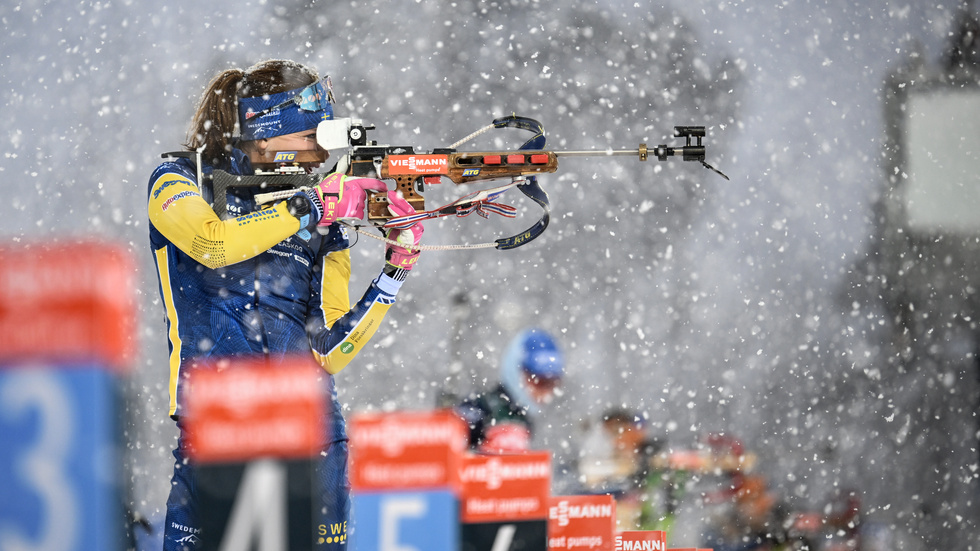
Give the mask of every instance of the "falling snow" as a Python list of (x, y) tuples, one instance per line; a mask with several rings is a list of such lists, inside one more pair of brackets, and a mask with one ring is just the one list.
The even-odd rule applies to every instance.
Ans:
[[(339, 99), (335, 111), (375, 125), (373, 140), (427, 149), (446, 146), (500, 116), (516, 113), (543, 121), (551, 148), (604, 150), (673, 143), (673, 125), (706, 125), (707, 161), (732, 177), (728, 182), (695, 163), (646, 161), (628, 157), (564, 158), (559, 173), (540, 178), (551, 199), (551, 224), (544, 236), (517, 250), (432, 251), (424, 254), (372, 348), (337, 378), (346, 411), (432, 407), (442, 391), (466, 392), (494, 385), (502, 347), (522, 327), (535, 324), (555, 332), (566, 351), (568, 379), (561, 397), (543, 414), (535, 444), (552, 449), (559, 464), (574, 465), (585, 442), (586, 425), (611, 406), (643, 410), (651, 433), (679, 450), (696, 446), (708, 432), (734, 434), (759, 456), (772, 485), (795, 507), (818, 510), (843, 488), (859, 492), (865, 517), (885, 527), (907, 549), (975, 549), (979, 539), (977, 331), (973, 301), (940, 298), (896, 311), (899, 273), (933, 268), (887, 258), (878, 207), (897, 179), (888, 160), (885, 101), (887, 75), (914, 60), (937, 64), (953, 29), (959, 1), (798, 2), (722, 0), (655, 2), (358, 2), (171, 2), (163, 3), (24, 0), (0, 6), (4, 131), (0, 174), (9, 197), (0, 208), (0, 236), (9, 240), (104, 235), (128, 244), (140, 262), (142, 355), (128, 389), (128, 442), (132, 508), (158, 522), (164, 508), (176, 431), (166, 414), (167, 340), (147, 243), (146, 180), (162, 153), (180, 147), (197, 97), (215, 71), (269, 57), (296, 59), (331, 75)], [(513, 192), (518, 220), (446, 219), (426, 225), (428, 244), (476, 243), (519, 232), (538, 219), (538, 207)], [(354, 248), (354, 291), (364, 287), (380, 268), (381, 246), (363, 238)], [(976, 293), (950, 257), (937, 256), (951, 298)], [(517, 148), (526, 136), (502, 131), (478, 137), (472, 148)], [(474, 190), (446, 184), (429, 187), (425, 198), (434, 207)], [(575, 477), (557, 477), (555, 483), (572, 489)]]

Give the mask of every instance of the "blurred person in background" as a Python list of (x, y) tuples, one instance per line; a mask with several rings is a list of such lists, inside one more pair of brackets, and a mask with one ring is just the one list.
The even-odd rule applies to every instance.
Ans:
[(560, 386), (564, 373), (564, 359), (557, 342), (551, 334), (541, 328), (530, 328), (522, 331), (512, 339), (505, 351), (501, 363), (501, 381), (491, 390), (478, 394), (470, 394), (455, 409), (468, 425), (470, 433), (469, 444), (472, 450), (484, 452), (513, 452), (530, 450), (533, 433), (533, 416), (539, 412), (542, 405), (549, 404), (560, 391)]
[(597, 422), (586, 420), (582, 425), (584, 436), (578, 466), (581, 482), (590, 490), (604, 490), (610, 487), (622, 487), (631, 484), (630, 479), (637, 469), (638, 454), (643, 438), (643, 418), (624, 408), (611, 408), (604, 411)]
[(652, 455), (659, 450), (660, 442), (648, 438), (646, 431), (646, 420), (643, 413), (622, 407), (613, 407), (603, 412), (599, 423), (588, 424), (578, 464), (579, 481), (585, 493), (610, 493), (617, 501), (616, 514), (618, 527), (622, 530), (637, 530), (643, 528), (644, 521), (642, 517), (644, 505), (648, 500), (646, 493)]
[[(246, 70), (230, 69), (220, 72), (207, 86), (191, 123), (185, 152), (155, 168), (148, 182), (149, 238), (159, 280), (159, 291), (165, 310), (169, 343), (170, 399), (169, 412), (180, 430), (164, 532), (165, 551), (195, 550), (200, 540), (200, 514), (194, 463), (188, 460), (183, 414), (184, 394), (188, 374), (228, 358), (258, 356), (274, 364), (291, 355), (311, 356), (322, 366), (329, 385), (329, 441), (316, 461), (314, 510), (321, 514), (314, 524), (315, 531), (326, 525), (345, 526), (349, 511), (348, 453), (346, 431), (332, 376), (344, 368), (374, 334), (419, 255), (418, 245), (423, 229), (421, 225), (390, 233), (383, 268), (352, 308), (349, 295), (351, 264), (347, 232), (335, 220), (345, 217), (363, 218), (366, 190), (387, 191), (383, 181), (328, 174), (315, 186), (261, 209), (254, 196), (269, 189), (254, 187), (227, 188), (227, 211), (232, 217), (223, 221), (213, 209), (215, 190), (209, 175), (219, 169), (234, 175), (253, 175), (253, 164), (273, 158), (278, 151), (314, 152), (318, 162), (305, 167), (310, 173), (329, 156), (315, 141), (318, 122), (334, 118), (330, 85), (308, 66), (284, 60), (265, 60)], [(415, 213), (396, 192), (387, 193), (393, 216)], [(327, 540), (339, 548), (346, 544), (346, 533)]]
[(743, 474), (733, 479), (734, 484), (728, 489), (730, 496), (722, 515), (715, 516), (710, 523), (705, 543), (720, 551), (779, 550), (785, 549), (789, 542), (788, 530), (791, 524), (788, 509), (778, 495), (770, 489), (768, 481), (764, 476), (756, 474)]

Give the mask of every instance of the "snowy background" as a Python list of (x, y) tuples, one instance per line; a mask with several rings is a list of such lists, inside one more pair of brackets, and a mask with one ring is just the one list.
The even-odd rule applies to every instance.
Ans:
[[(906, 547), (974, 549), (979, 538), (976, 331), (969, 311), (925, 311), (959, 332), (905, 333), (888, 294), (886, 250), (881, 249), (880, 200), (895, 183), (886, 149), (885, 78), (912, 59), (937, 64), (947, 46), (961, 2), (894, 0), (603, 2), (293, 2), (239, 1), (143, 3), (24, 0), (0, 5), (0, 88), (7, 122), (2, 132), (0, 238), (17, 241), (96, 234), (122, 241), (139, 258), (143, 353), (129, 386), (129, 445), (134, 509), (156, 520), (164, 509), (176, 432), (166, 415), (166, 336), (147, 239), (145, 182), (163, 152), (178, 149), (201, 91), (215, 71), (270, 57), (297, 59), (333, 76), (339, 115), (353, 115), (377, 126), (372, 139), (426, 149), (448, 145), (499, 116), (516, 112), (544, 122), (553, 149), (634, 148), (640, 142), (673, 144), (672, 125), (707, 125), (708, 162), (729, 174), (730, 183), (692, 163), (610, 159), (563, 159), (560, 174), (541, 178), (552, 199), (552, 225), (542, 237), (519, 250), (426, 253), (373, 347), (338, 378), (348, 411), (432, 407), (443, 390), (476, 391), (495, 383), (500, 352), (517, 330), (534, 324), (556, 333), (567, 355), (565, 394), (542, 418), (536, 438), (563, 462), (573, 462), (580, 448), (583, 424), (613, 405), (637, 408), (648, 416), (650, 433), (680, 450), (697, 445), (708, 432), (732, 433), (758, 455), (772, 486), (798, 509), (820, 509), (837, 491), (857, 489), (867, 518), (893, 529)], [(538, 212), (515, 194), (511, 199), (525, 213), (513, 226), (494, 220), (447, 220), (427, 225), (427, 244), (454, 244), (489, 240), (531, 225)], [(365, 239), (355, 247), (355, 294), (380, 268), (381, 246)], [(500, 131), (472, 148), (517, 146), (525, 136)], [(466, 191), (448, 184), (427, 193), (430, 206), (447, 202)]]

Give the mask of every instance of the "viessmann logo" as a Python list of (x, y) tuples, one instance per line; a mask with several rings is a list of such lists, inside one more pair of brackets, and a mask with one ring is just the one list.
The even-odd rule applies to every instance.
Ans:
[(448, 157), (445, 155), (393, 155), (389, 157), (389, 174), (443, 174), (447, 172), (448, 168)]
[(530, 480), (537, 480), (549, 477), (551, 472), (551, 466), (549, 461), (534, 461), (506, 463), (496, 458), (492, 458), (484, 463), (467, 466), (460, 471), (460, 478), (463, 483), (484, 482), (489, 490), (499, 489), (504, 482)]
[(555, 506), (549, 508), (549, 519), (558, 521), (558, 526), (568, 526), (570, 519), (613, 518), (613, 509), (612, 505), (602, 504), (571, 504), (566, 500), (562, 500)]
[(373, 425), (361, 426), (356, 429), (356, 439), (359, 444), (365, 447), (373, 447), (381, 449), (383, 454), (390, 457), (401, 454), (406, 446), (435, 446), (444, 445), (451, 446), (461, 440), (461, 434), (456, 425), (449, 423), (433, 423), (425, 425), (416, 425), (412, 423), (402, 423), (395, 421), (384, 421), (379, 424)]

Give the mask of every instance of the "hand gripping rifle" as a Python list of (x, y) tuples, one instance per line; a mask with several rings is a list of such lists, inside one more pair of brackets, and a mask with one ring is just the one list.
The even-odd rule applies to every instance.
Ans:
[[(726, 175), (705, 162), (704, 126), (674, 126), (674, 136), (686, 139), (685, 145), (678, 147), (658, 146), (652, 149), (642, 142), (635, 150), (602, 150), (566, 151), (546, 150), (544, 128), (537, 120), (514, 115), (498, 119), (447, 148), (435, 149), (428, 153), (416, 152), (412, 146), (381, 145), (367, 139), (367, 131), (375, 129), (357, 120), (347, 118), (320, 122), (317, 133), (318, 143), (325, 149), (351, 148), (333, 170), (353, 176), (395, 181), (396, 188), (418, 212), (414, 215), (394, 218), (388, 213), (386, 193), (368, 193), (367, 218), (369, 224), (394, 229), (407, 227), (420, 220), (451, 215), (466, 216), (474, 212), (486, 217), (492, 213), (514, 218), (517, 209), (494, 201), (506, 190), (515, 186), (544, 209), (543, 216), (534, 226), (514, 236), (498, 239), (491, 245), (499, 249), (515, 248), (528, 242), (542, 233), (550, 220), (548, 196), (537, 184), (536, 174), (557, 172), (559, 157), (614, 156), (637, 156), (645, 162), (651, 154), (662, 162), (675, 155), (686, 161), (696, 161), (728, 180)], [(457, 185), (494, 180), (510, 180), (509, 184), (473, 193), (439, 208), (426, 210), (423, 195), (427, 186), (440, 183), (444, 176)], [(500, 128), (517, 128), (534, 134), (519, 149), (507, 151), (459, 151), (456, 147), (484, 132)]]

